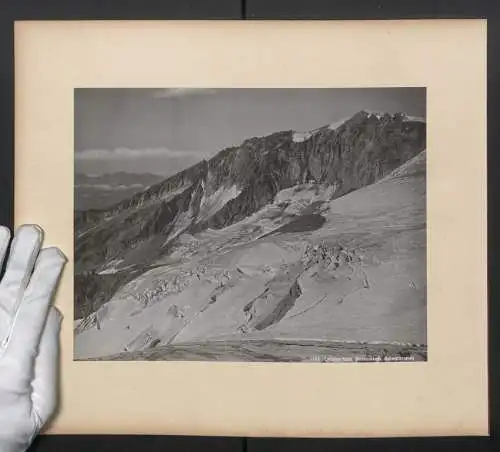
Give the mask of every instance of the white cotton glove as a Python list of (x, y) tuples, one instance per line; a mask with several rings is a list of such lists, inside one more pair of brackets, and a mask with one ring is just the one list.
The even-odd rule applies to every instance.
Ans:
[[(57, 310), (49, 306), (66, 260), (65, 256), (56, 248), (41, 249), (43, 231), (38, 226), (24, 225), (18, 229), (12, 242), (4, 276), (0, 282), (0, 452), (25, 452), (55, 410), (57, 390), (58, 341), (61, 317)], [(5, 260), (10, 239), (10, 231), (6, 228), (0, 226), (0, 263)]]

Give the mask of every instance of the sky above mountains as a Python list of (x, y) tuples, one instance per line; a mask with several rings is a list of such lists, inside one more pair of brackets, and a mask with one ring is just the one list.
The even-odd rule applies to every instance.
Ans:
[(351, 116), (362, 109), (392, 113), (403, 112), (409, 115), (426, 117), (426, 88), (315, 89), (200, 89), (178, 88), (156, 89), (87, 88), (75, 90), (75, 169), (77, 173), (100, 174), (121, 171), (136, 173), (146, 172), (168, 176), (215, 154), (223, 148), (239, 144), (248, 137), (265, 135), (282, 130), (307, 131)]

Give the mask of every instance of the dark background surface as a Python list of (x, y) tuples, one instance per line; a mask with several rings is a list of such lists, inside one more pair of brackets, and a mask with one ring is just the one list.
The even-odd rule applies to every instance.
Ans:
[[(495, 328), (499, 322), (498, 293), (498, 276), (500, 268), (497, 255), (498, 241), (496, 231), (500, 230), (497, 211), (500, 204), (499, 193), (494, 171), (499, 167), (500, 134), (498, 125), (500, 121), (500, 2), (493, 0), (311, 0), (304, 1), (286, 0), (180, 0), (174, 1), (128, 0), (3, 0), (0, 6), (0, 224), (12, 227), (14, 190), (14, 76), (13, 25), (15, 20), (150, 19), (162, 20), (177, 19), (312, 19), (331, 20), (354, 19), (364, 20), (379, 19), (488, 18), (488, 232), (489, 296), (489, 324), (490, 438), (415, 438), (379, 439), (283, 439), (152, 436), (80, 436), (39, 436), (29, 452), (86, 451), (108, 452), (125, 450), (191, 452), (219, 452), (340, 451), (376, 450), (387, 451), (471, 451), (478, 452), (500, 450), (497, 438), (499, 422), (499, 399), (498, 382), (500, 378), (498, 355), (499, 336)], [(472, 149), (470, 159), (474, 158)]]

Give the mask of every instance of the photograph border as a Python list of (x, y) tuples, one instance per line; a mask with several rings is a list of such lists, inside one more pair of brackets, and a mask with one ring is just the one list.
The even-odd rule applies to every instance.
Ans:
[[(411, 261), (412, 270), (389, 271), (389, 279), (398, 274), (399, 284), (408, 285), (408, 278), (412, 279), (412, 297), (403, 295), (415, 313), (410, 320), (402, 320), (407, 328), (391, 320), (386, 326), (382, 317), (366, 316), (359, 334), (351, 329), (346, 333), (343, 327), (350, 324), (345, 311), (334, 313), (328, 305), (341, 303), (359, 289), (361, 281), (358, 271), (364, 274), (364, 288), (384, 285), (387, 279), (375, 276), (372, 283), (369, 268), (373, 265), (368, 257), (372, 235), (361, 232), (363, 238), (352, 239), (354, 232), (352, 221), (358, 221), (348, 213), (351, 226), (342, 232), (337, 232), (328, 211), (340, 213), (335, 210), (335, 200), (367, 189), (380, 183), (423, 155), (428, 147), (427, 132), (427, 112), (428, 90), (426, 86), (302, 87), (217, 87), (193, 88), (187, 92), (173, 93), (178, 87), (169, 85), (156, 88), (126, 88), (100, 87), (74, 88), (74, 231), (75, 235), (74, 304), (74, 361), (140, 361), (144, 360), (241, 363), (374, 362), (428, 361), (427, 332), (427, 210), (426, 187), (427, 159), (417, 164), (424, 175), (419, 180), (416, 198), (413, 178), (406, 184), (391, 186), (390, 193), (400, 193), (413, 208), (412, 213), (404, 219), (395, 219), (396, 234), (404, 234), (403, 255), (394, 250), (390, 262), (396, 267), (398, 258)], [(251, 210), (244, 218), (233, 219), (218, 226), (209, 226), (210, 216), (217, 212), (211, 206), (209, 216), (195, 214), (191, 226), (205, 225), (193, 232), (188, 225), (174, 226), (175, 235), (165, 229), (139, 237), (135, 228), (132, 236), (115, 221), (116, 214), (124, 221), (121, 212), (138, 220), (137, 213), (144, 212), (141, 199), (151, 193), (153, 197), (164, 184), (206, 162), (227, 162), (222, 154), (240, 147), (245, 148), (247, 141), (272, 139), (277, 133), (294, 161), (303, 161), (303, 152), (324, 152), (332, 158), (348, 159), (348, 173), (356, 178), (345, 186), (338, 171), (330, 172), (328, 166), (342, 162), (322, 159), (318, 168), (321, 179), (305, 161), (304, 174), (292, 182), (278, 179), (281, 186), (273, 197), (283, 195), (294, 206), (292, 211), (285, 209), (279, 221), (274, 214), (265, 214), (265, 209), (275, 210), (277, 201), (272, 199)], [(201, 266), (215, 277), (220, 269), (231, 274), (236, 265), (206, 262), (207, 255), (216, 260), (233, 252), (237, 254), (243, 249), (259, 250), (265, 244), (279, 246), (282, 241), (292, 246), (320, 247), (329, 257), (323, 256), (322, 267), (331, 280), (327, 283), (324, 279), (314, 282), (315, 291), (306, 292), (286, 308), (286, 312), (261, 329), (262, 315), (268, 319), (274, 308), (243, 314), (262, 294), (231, 296), (215, 287), (208, 289), (210, 278), (201, 276), (207, 301), (192, 302), (184, 297), (179, 301), (169, 301), (179, 293), (172, 293), (163, 282), (169, 280), (173, 272), (198, 272)], [(132, 315), (135, 320), (123, 318), (123, 342), (104, 352), (99, 345), (122, 333), (113, 328), (113, 337), (106, 334), (107, 306), (133, 299), (142, 306), (150, 327), (134, 328), (138, 318), (146, 319), (135, 305), (125, 315)], [(377, 157), (369, 157), (369, 167), (381, 163), (382, 173), (368, 169), (373, 181), (367, 182), (357, 167), (362, 150), (357, 143), (355, 157), (342, 145), (341, 157), (335, 157), (331, 147), (338, 137), (352, 137), (354, 128), (357, 132), (353, 139), (358, 143), (358, 132), (375, 142), (374, 151)], [(197, 263), (191, 266), (183, 255), (181, 262), (165, 264), (163, 259), (171, 254), (156, 254), (159, 233), (164, 233), (163, 241), (175, 237), (172, 242), (173, 250), (183, 246), (175, 242), (185, 233), (196, 238), (201, 233), (201, 249), (188, 249), (188, 255)], [(301, 286), (315, 280), (313, 258), (302, 250), (285, 258), (293, 275), (287, 284), (288, 291), (295, 279)], [(235, 243), (224, 242), (222, 255), (220, 250), (219, 233), (215, 239), (218, 245), (214, 248), (210, 239), (202, 236), (212, 228), (224, 235), (226, 228), (240, 227), (248, 221), (261, 232), (239, 233)], [(315, 321), (307, 315), (306, 325), (315, 329), (315, 334), (300, 321), (292, 326), (286, 319), (301, 316), (317, 306), (326, 315), (332, 315), (330, 324), (323, 323), (320, 329), (314, 328)], [(93, 257), (90, 253), (102, 247), (108, 249), (110, 245), (93, 235), (102, 225), (108, 233), (113, 229), (116, 233), (110, 240), (119, 246), (118, 255)], [(346, 279), (359, 280), (355, 287), (336, 290), (335, 286), (344, 281), (342, 259), (337, 257), (335, 249), (339, 246), (352, 257), (349, 266), (353, 274)], [(326, 225), (308, 225), (290, 235), (283, 230), (307, 212), (321, 215)], [(183, 308), (187, 302), (186, 317), (182, 321), (175, 315), (174, 325), (166, 326), (154, 321), (150, 313), (155, 312), (163, 318), (166, 308)], [(310, 182), (316, 191), (313, 199), (299, 197), (302, 201), (320, 203), (322, 207), (311, 212), (311, 206), (299, 208), (291, 191), (307, 193)], [(148, 251), (140, 251), (139, 261), (132, 257), (114, 240), (138, 242), (139, 251), (143, 243)], [(268, 287), (276, 276), (274, 272), (267, 276), (245, 275), (241, 281), (234, 275), (237, 286), (249, 278), (258, 286)], [(92, 297), (87, 294), (88, 277), (98, 285), (116, 285), (104, 281), (121, 281), (102, 299), (92, 283)], [(379, 210), (363, 210), (363, 216), (370, 212), (388, 228), (391, 224), (390, 218), (398, 211), (391, 205), (385, 205), (386, 214), (381, 218)], [(210, 204), (210, 194), (226, 185), (212, 185), (212, 180), (197, 172), (197, 176), (187, 176), (197, 188), (200, 177), (211, 187), (203, 192)], [(245, 189), (244, 167), (239, 166), (238, 173), (231, 176), (232, 184), (242, 193)], [(233, 106), (228, 109), (222, 107), (221, 118), (212, 123), (214, 108), (206, 108), (207, 102)], [(400, 158), (387, 152), (387, 140), (409, 157)], [(185, 345), (190, 347), (184, 358), (174, 357), (167, 349), (180, 347), (181, 354)], [(183, 144), (163, 149), (172, 131)], [(168, 121), (185, 121), (182, 132), (175, 134)], [(128, 288), (142, 277), (152, 278), (151, 285)], [(277, 271), (280, 265), (269, 256), (262, 261)], [(138, 152), (143, 148), (156, 151), (150, 156), (155, 162), (147, 164), (148, 156)], [(98, 344), (85, 346), (88, 335), (101, 338)], [(384, 236), (377, 242), (385, 248), (395, 236)], [(385, 300), (386, 292), (375, 289), (372, 296)], [(285, 295), (279, 288), (272, 296), (276, 302)], [(127, 273), (141, 267), (133, 280), (126, 277)], [(115, 156), (110, 152), (114, 149), (127, 152), (126, 156)], [(182, 116), (172, 115), (173, 104), (180, 108)], [(280, 168), (272, 160), (274, 170), (287, 171), (287, 162)], [(205, 333), (197, 334), (192, 327), (193, 321)], [(217, 209), (238, 198), (223, 199)], [(92, 213), (91, 226), (86, 224), (86, 212)], [(108, 180), (113, 174), (126, 176), (126, 182), (121, 178)], [(303, 263), (298, 273), (293, 269), (301, 258)], [(209, 299), (216, 291), (218, 301), (214, 305)], [(137, 357), (149, 353), (148, 348), (157, 358)], [(235, 125), (237, 132), (228, 131), (228, 122)], [(377, 334), (369, 332), (375, 323), (379, 326)], [(346, 345), (340, 345), (344, 341), (353, 342), (351, 352)], [(176, 217), (171, 217), (163, 227), (176, 222)], [(386, 130), (394, 130), (398, 138), (392, 138)], [(119, 111), (113, 107), (118, 101), (124, 107)], [(122, 191), (111, 190), (116, 184), (121, 184)], [(168, 154), (159, 154), (174, 149), (174, 159)], [(135, 190), (127, 186), (135, 182), (140, 183)], [(156, 243), (153, 251), (148, 244), (151, 239)], [(231, 322), (222, 320), (229, 311)], [(146, 117), (153, 122), (149, 125), (142, 123)], [(203, 352), (205, 342), (209, 346), (206, 356)], [(276, 242), (265, 237), (276, 234)], [(315, 173), (306, 183), (302, 178)], [(212, 312), (208, 321), (205, 313), (207, 309)], [(263, 214), (262, 218), (251, 220), (252, 216)], [(257, 350), (250, 345), (256, 342), (260, 344)], [(115, 325), (121, 315), (112, 317)], [(255, 263), (240, 263), (255, 268)], [(207, 132), (206, 121), (213, 125)], [(288, 342), (290, 348), (284, 349), (283, 342)], [(244, 334), (238, 334), (244, 327), (248, 327)], [(335, 260), (341, 268), (334, 270)], [(175, 203), (175, 198), (169, 198), (168, 203)], [(151, 111), (155, 111), (155, 119), (151, 119)], [(340, 193), (335, 187), (339, 179)], [(259, 119), (259, 114), (266, 116), (266, 120)], [(193, 143), (189, 136), (198, 136)], [(201, 125), (203, 133), (195, 132)], [(96, 123), (96, 115), (103, 121)], [(225, 138), (218, 138), (219, 130)], [(159, 274), (152, 270), (159, 266)], [(197, 118), (191, 123), (191, 114)], [(227, 282), (219, 281), (224, 288)], [(189, 157), (181, 157), (184, 151)], [(419, 251), (411, 251), (416, 245)], [(392, 291), (390, 297), (398, 297)], [(418, 239), (413, 235), (418, 230)], [(214, 311), (219, 313), (215, 320)]]

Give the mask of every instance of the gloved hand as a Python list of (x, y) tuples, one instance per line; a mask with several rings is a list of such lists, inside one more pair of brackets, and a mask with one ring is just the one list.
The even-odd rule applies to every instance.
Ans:
[[(48, 420), (55, 409), (57, 398), (57, 381), (58, 345), (61, 317), (57, 310), (50, 303), (66, 260), (61, 251), (56, 248), (41, 249), (43, 232), (38, 226), (25, 225), (18, 228), (12, 242), (4, 276), (0, 282), (0, 452), (17, 452), (26, 451), (35, 437)], [(0, 264), (5, 260), (10, 239), (10, 231), (6, 228), (0, 226)]]

